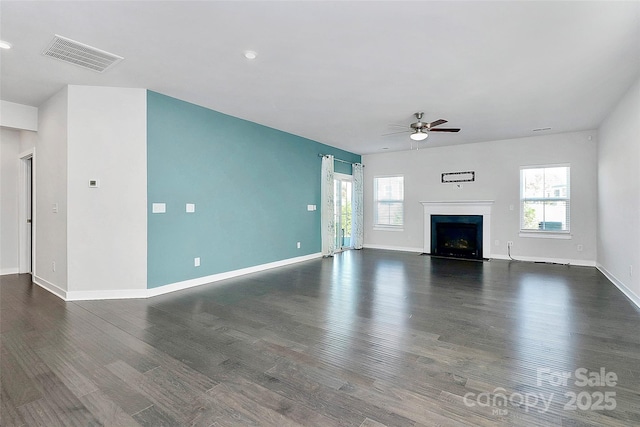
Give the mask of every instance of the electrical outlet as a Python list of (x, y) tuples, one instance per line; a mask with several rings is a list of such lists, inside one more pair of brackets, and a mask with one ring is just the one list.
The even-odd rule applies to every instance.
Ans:
[(631, 265), (629, 265), (629, 276), (632, 277), (633, 273), (633, 266)]
[(512, 248), (513, 244), (513, 241), (507, 241), (507, 246), (508, 248)]
[(500, 246), (500, 240), (495, 240), (495, 246)]
[(297, 248), (300, 249), (301, 247), (301, 242), (297, 242)]
[(583, 245), (579, 244), (577, 246), (577, 250), (578, 252), (582, 252), (583, 250)]
[(56, 270), (56, 263), (54, 260), (52, 263), (52, 271), (55, 272)]
[(194, 267), (199, 267), (200, 265), (200, 257), (195, 257), (194, 260)]

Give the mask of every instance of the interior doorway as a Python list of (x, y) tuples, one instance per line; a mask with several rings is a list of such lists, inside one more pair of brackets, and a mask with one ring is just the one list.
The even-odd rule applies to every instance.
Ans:
[(334, 204), (335, 226), (335, 247), (337, 252), (352, 248), (352, 192), (353, 184), (351, 175), (336, 173), (334, 175)]
[(19, 219), (20, 223), (19, 230), (19, 273), (29, 273), (34, 274), (34, 255), (35, 251), (34, 238), (35, 234), (34, 221), (34, 204), (35, 196), (34, 164), (35, 148), (20, 155), (20, 168)]

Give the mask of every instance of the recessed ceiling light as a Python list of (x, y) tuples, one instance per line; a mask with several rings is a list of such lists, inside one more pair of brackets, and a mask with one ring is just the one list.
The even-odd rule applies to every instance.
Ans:
[(250, 60), (256, 59), (257, 55), (258, 54), (254, 51), (248, 50), (244, 52), (245, 59), (246, 58)]
[(3, 40), (0, 40), (0, 49), (11, 49), (12, 47), (11, 43), (7, 42)]

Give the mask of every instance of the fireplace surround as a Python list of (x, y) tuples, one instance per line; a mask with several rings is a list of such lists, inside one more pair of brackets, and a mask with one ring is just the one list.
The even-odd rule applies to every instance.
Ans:
[[(466, 217), (479, 217), (475, 222), (481, 231), (481, 239), (482, 243), (481, 248), (475, 249), (479, 253), (474, 258), (479, 259), (486, 258), (490, 258), (491, 250), (491, 212), (494, 201), (490, 200), (459, 200), (457, 201), (427, 201), (419, 202), (423, 205), (424, 217), (424, 240), (423, 249), (425, 254), (440, 255), (436, 253), (432, 253), (432, 216)], [(468, 218), (466, 219), (460, 219), (455, 221), (469, 222)], [(461, 258), (473, 258), (468, 255)]]

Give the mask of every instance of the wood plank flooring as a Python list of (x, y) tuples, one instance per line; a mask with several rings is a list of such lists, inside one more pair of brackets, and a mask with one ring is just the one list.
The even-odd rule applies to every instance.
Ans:
[[(440, 259), (408, 253), (366, 249), (354, 251), (143, 300), (65, 302), (31, 283), (29, 274), (0, 276), (0, 336), (1, 426), (343, 426), (640, 426), (640, 311), (594, 268), (500, 261), (482, 262)], [(606, 383), (583, 384), (582, 377), (594, 379), (603, 369), (617, 378)]]

